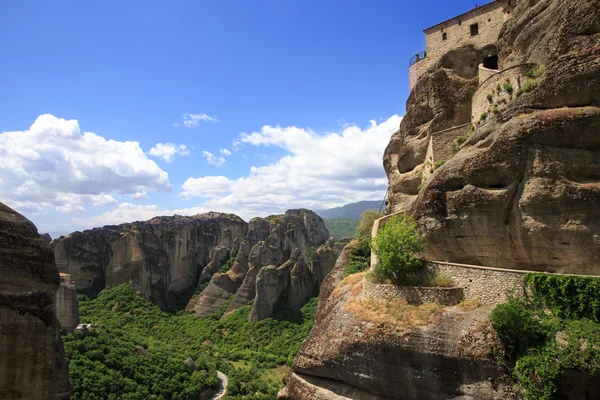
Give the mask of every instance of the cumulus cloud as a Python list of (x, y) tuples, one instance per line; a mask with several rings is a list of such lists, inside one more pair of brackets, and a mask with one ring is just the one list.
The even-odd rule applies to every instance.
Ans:
[(221, 148), (223, 149), (220, 149), (220, 154), (224, 156), (231, 156), (232, 152), (225, 148)]
[(382, 165), (383, 152), (391, 136), (398, 128), (402, 117), (395, 115), (380, 123), (373, 121), (363, 130), (357, 126), (348, 126), (340, 132), (318, 134), (312, 130), (294, 127), (264, 126), (260, 131), (240, 134), (239, 143), (251, 146), (276, 146), (288, 153), (276, 162), (270, 165), (251, 167), (248, 176), (232, 180), (222, 176), (210, 176), (188, 179), (182, 187), (181, 196), (188, 198), (196, 197), (208, 199), (201, 205), (207, 209), (234, 212), (246, 217), (284, 211), (289, 208), (303, 207), (318, 209), (336, 206), (355, 201), (382, 198), (387, 188), (387, 180)]
[(402, 117), (395, 115), (380, 123), (373, 121), (364, 130), (357, 126), (349, 126), (339, 132), (316, 133), (308, 129), (294, 127), (264, 126), (259, 132), (240, 134), (239, 143), (245, 146), (273, 146), (283, 149), (287, 154), (272, 164), (252, 167), (247, 176), (236, 179), (218, 176), (191, 177), (184, 182), (179, 196), (184, 199), (202, 201), (189, 207), (172, 209), (149, 205), (120, 204), (110, 211), (94, 217), (76, 217), (71, 220), (80, 228), (148, 219), (158, 215), (191, 215), (211, 211), (232, 212), (247, 220), (253, 217), (279, 213), (291, 208), (323, 209), (361, 200), (382, 199), (387, 188), (387, 180), (382, 165), (383, 152), (391, 136), (398, 128)]
[(36, 213), (48, 211), (53, 208), (62, 213), (83, 212), (85, 205), (101, 206), (118, 204), (113, 195), (127, 195), (148, 190), (167, 192), (172, 191), (167, 172), (163, 171), (155, 162), (147, 158), (137, 142), (109, 140), (92, 132), (81, 132), (77, 121), (61, 119), (49, 114), (45, 114), (38, 117), (28, 130), (0, 133), (0, 200), (26, 213)]
[(180, 197), (190, 198), (188, 197), (212, 198), (216, 198), (224, 195), (230, 192), (232, 187), (232, 181), (224, 176), (206, 176), (208, 177), (194, 178), (190, 178), (186, 180), (182, 186), (183, 191), (180, 193)]
[(176, 145), (172, 143), (158, 143), (150, 149), (149, 154), (153, 156), (162, 158), (165, 162), (169, 163), (173, 162), (176, 156), (186, 156), (190, 154), (189, 150), (186, 145)]
[(217, 156), (212, 153), (207, 151), (203, 151), (203, 156), (210, 165), (219, 166), (225, 163), (226, 162), (225, 158), (221, 156)]
[(204, 113), (195, 114), (191, 113), (186, 113), (182, 115), (182, 122), (177, 122), (172, 125), (176, 127), (182, 125), (185, 127), (189, 128), (198, 126), (201, 122), (218, 122), (218, 118), (210, 116)]
[(140, 191), (142, 192), (137, 192), (130, 195), (129, 197), (133, 199), (140, 200), (144, 199), (148, 199), (148, 195), (147, 195), (146, 191)]

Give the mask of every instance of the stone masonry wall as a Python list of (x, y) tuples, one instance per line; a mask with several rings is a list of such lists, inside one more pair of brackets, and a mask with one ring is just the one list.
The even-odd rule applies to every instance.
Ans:
[(434, 163), (436, 163), (442, 160), (449, 160), (453, 155), (453, 145), (457, 144), (456, 140), (460, 135), (465, 135), (469, 129), (471, 124), (469, 123), (438, 132), (432, 134), (433, 155)]
[(405, 299), (410, 305), (418, 305), (426, 303), (436, 303), (442, 305), (449, 306), (458, 304), (463, 298), (463, 289), (459, 287), (420, 287), (404, 286), (389, 284), (374, 284), (365, 279), (363, 289), (363, 294), (365, 298), (391, 299), (398, 298)]
[[(523, 83), (527, 80), (526, 73), (536, 64), (521, 64), (504, 70), (493, 75), (483, 82), (481, 84), (475, 93), (472, 100), (472, 119), (474, 123), (482, 123), (481, 116), (485, 112), (487, 115), (486, 120), (494, 118), (495, 113), (501, 113), (506, 107), (509, 102), (516, 98), (516, 93)], [(513, 89), (513, 93), (508, 93), (504, 87), (504, 83), (509, 83)], [(492, 102), (487, 98), (490, 93), (492, 96)]]
[(522, 277), (530, 271), (523, 271), (465, 265), (435, 261), (429, 261), (426, 268), (431, 272), (451, 277), (455, 285), (463, 290), (465, 300), (471, 300), (478, 301), (483, 305), (498, 304), (506, 301), (506, 294), (508, 290), (515, 289), (518, 293), (522, 293)]
[(440, 58), (434, 59), (428, 56), (427, 57), (415, 63), (409, 67), (409, 91), (412, 92), (412, 90), (416, 85), (421, 76)]
[[(440, 24), (425, 30), (426, 36), (426, 41), (427, 57), (438, 58), (442, 56), (449, 51), (465, 45), (470, 44), (480, 47), (496, 43), (505, 20), (509, 17), (515, 2), (516, 1), (501, 0), (475, 9), (466, 14), (459, 16)], [(471, 36), (470, 25), (477, 23), (480, 31), (477, 35)], [(443, 33), (446, 33), (447, 39), (443, 41)], [(511, 6), (507, 5), (511, 2)]]

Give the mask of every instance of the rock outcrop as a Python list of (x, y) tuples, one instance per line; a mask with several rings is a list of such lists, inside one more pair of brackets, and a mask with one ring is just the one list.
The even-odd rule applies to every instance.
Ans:
[(164, 309), (176, 309), (186, 302), (197, 286), (201, 273), (215, 255), (214, 250), (218, 245), (231, 250), (247, 232), (247, 224), (238, 217), (229, 214), (209, 213), (188, 217), (179, 216), (169, 217), (157, 217), (150, 220), (100, 228), (73, 233), (52, 242), (58, 268), (62, 272), (70, 274), (74, 281), (78, 292), (94, 296), (107, 286), (112, 287), (129, 282), (147, 298)]
[[(501, 112), (491, 113), (484, 123), (480, 123), (455, 155), (429, 175), (421, 163), (427, 150), (427, 133), (469, 121), (465, 105), (476, 86), (476, 79), (466, 79), (451, 68), (433, 69), (424, 76), (411, 94), (401, 129), (392, 139), (386, 151), (384, 163), (389, 179), (389, 211), (398, 211), (409, 208), (429, 242), (426, 256), (433, 259), (498, 267), (600, 275), (600, 137), (598, 129), (600, 120), (600, 4), (595, 1), (540, 0), (519, 2), (504, 26), (497, 44), (502, 69), (527, 63), (543, 66), (533, 88), (512, 99)], [(521, 85), (530, 78), (522, 77)]]
[(425, 317), (418, 316), (412, 324), (404, 323), (406, 315), (398, 319), (393, 306), (387, 306), (384, 299), (368, 314), (368, 301), (362, 298), (363, 274), (343, 280), (343, 270), (349, 259), (352, 243), (344, 249), (331, 273), (325, 278), (319, 297), (314, 326), (295, 358), (291, 373), (286, 378), (286, 389), (280, 392), (279, 399), (312, 400), (346, 399), (361, 400), (403, 399), (410, 400), (471, 399), (505, 400), (517, 399), (516, 388), (505, 369), (499, 366), (489, 350), (492, 345), (501, 353), (502, 347), (487, 320), (492, 307), (464, 308), (458, 306), (428, 310)]
[[(384, 165), (389, 178), (388, 212), (408, 211), (417, 221), (428, 242), (426, 258), (499, 267), (600, 275), (600, 2), (583, 0), (519, 0), (504, 25), (495, 47), (499, 56), (500, 68), (511, 71), (535, 65), (531, 72), (514, 79), (514, 92), (504, 79), (488, 104), (492, 112), (472, 120), (471, 99), (479, 96), (475, 65), (480, 61), (477, 49), (466, 47), (450, 52), (421, 77), (408, 99), (406, 115), (384, 154)], [(363, 297), (363, 276), (357, 274), (342, 280), (344, 266), (348, 261), (349, 244), (322, 285), (313, 329), (298, 353), (279, 398), (300, 400), (341, 399), (421, 399), (519, 399), (519, 389), (509, 373), (494, 360), (505, 351), (489, 321), (491, 305), (427, 305), (406, 309), (401, 300), (383, 300)], [(596, 399), (597, 387), (590, 376), (574, 370), (560, 381), (557, 399)], [(497, 108), (492, 105), (501, 90), (511, 91)]]
[(61, 328), (67, 331), (71, 331), (76, 328), (79, 323), (79, 312), (77, 294), (74, 284), (69, 274), (60, 273), (60, 284), (56, 294), (55, 303), (55, 308), (58, 320)]
[(251, 219), (246, 237), (241, 243), (234, 263), (231, 269), (225, 273), (215, 273), (210, 282), (200, 295), (192, 299), (187, 307), (200, 317), (214, 312), (232, 299), (226, 311), (226, 315), (236, 310), (254, 300), (250, 321), (258, 321), (272, 314), (275, 304), (281, 304), (293, 310), (299, 310), (309, 298), (316, 295), (321, 281), (332, 267), (340, 250), (332, 240), (328, 241), (329, 235), (322, 219), (309, 210), (289, 210), (283, 215)]
[(70, 399), (68, 368), (59, 333), (59, 324), (54, 311), (55, 294), (59, 286), (59, 277), (52, 252), (31, 222), (10, 208), (0, 203), (0, 399)]
[[(329, 234), (322, 219), (311, 210), (289, 210), (282, 215), (253, 219), (248, 223), (231, 214), (210, 213), (187, 217), (158, 217), (150, 220), (75, 232), (52, 242), (59, 270), (70, 275), (78, 292), (93, 296), (106, 287), (112, 287), (129, 282), (148, 299), (164, 309), (176, 310), (185, 307), (198, 316), (206, 316), (216, 311), (234, 297), (225, 312), (229, 313), (246, 305), (258, 296), (258, 303), (262, 304), (262, 292), (256, 290), (256, 281), (261, 268), (271, 265), (281, 267), (293, 256), (296, 261), (292, 267), (285, 269), (288, 285), (278, 288), (279, 294), (274, 302), (280, 301), (297, 310), (311, 297), (317, 295), (320, 282), (334, 264), (336, 255), (340, 251), (329, 238)], [(272, 307), (262, 308), (259, 320), (271, 314)], [(225, 272), (218, 272), (226, 264), (232, 266)], [(195, 291), (199, 295), (191, 297)]]

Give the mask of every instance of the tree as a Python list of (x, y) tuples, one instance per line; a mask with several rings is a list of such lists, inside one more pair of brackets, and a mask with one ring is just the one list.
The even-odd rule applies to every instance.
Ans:
[(361, 215), (361, 219), (357, 228), (356, 239), (363, 245), (370, 244), (371, 240), (372, 230), (373, 225), (376, 220), (384, 216), (384, 214), (379, 212), (375, 210), (365, 210)]
[(413, 276), (421, 270), (424, 264), (422, 260), (414, 256), (425, 249), (426, 243), (419, 233), (416, 223), (412, 217), (405, 215), (401, 217), (395, 216), (389, 219), (378, 232), (372, 246), (379, 260), (379, 264), (375, 267), (379, 269), (378, 273), (399, 284), (410, 280), (411, 276)]

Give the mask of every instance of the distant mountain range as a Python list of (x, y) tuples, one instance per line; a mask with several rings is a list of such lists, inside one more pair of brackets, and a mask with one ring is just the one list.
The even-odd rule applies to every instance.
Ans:
[(362, 201), (354, 203), (347, 204), (343, 206), (320, 211), (315, 211), (320, 217), (326, 220), (329, 219), (337, 219), (344, 218), (342, 219), (360, 220), (361, 214), (366, 210), (372, 209), (379, 210), (381, 206), (382, 202), (378, 200), (373, 201)]

